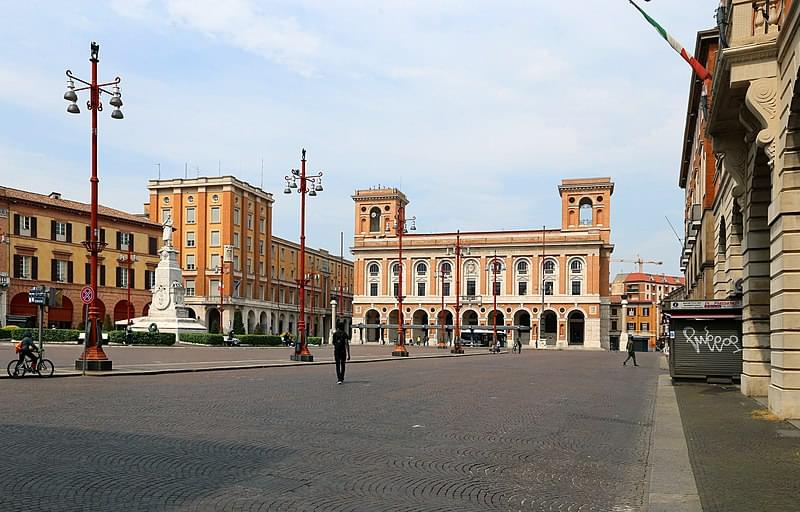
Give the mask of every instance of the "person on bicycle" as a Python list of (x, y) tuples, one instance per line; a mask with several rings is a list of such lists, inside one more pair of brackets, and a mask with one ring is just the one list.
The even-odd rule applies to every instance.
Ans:
[(17, 368), (24, 363), (25, 356), (31, 360), (31, 367), (36, 370), (38, 357), (33, 353), (37, 353), (40, 351), (29, 335), (25, 335), (21, 342), (21, 349), (19, 353), (19, 359), (17, 364)]

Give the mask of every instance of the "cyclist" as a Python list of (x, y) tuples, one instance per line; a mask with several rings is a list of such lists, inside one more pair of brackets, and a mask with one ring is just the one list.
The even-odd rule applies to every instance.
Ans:
[(26, 334), (21, 341), (21, 349), (19, 353), (19, 359), (16, 367), (17, 371), (24, 362), (25, 357), (28, 357), (31, 361), (31, 367), (35, 370), (37, 367), (37, 356), (33, 353), (38, 353), (39, 349), (35, 344), (30, 336)]

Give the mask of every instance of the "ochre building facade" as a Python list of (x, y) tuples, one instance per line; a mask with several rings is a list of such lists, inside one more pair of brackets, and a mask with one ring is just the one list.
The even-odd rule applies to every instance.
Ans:
[[(397, 340), (399, 320), (397, 294), (401, 262), (403, 287), (403, 327), (407, 340), (425, 336), (434, 341), (450, 341), (459, 324), (461, 332), (471, 329), (491, 330), (495, 324), (512, 340), (519, 338), (525, 345), (541, 339), (540, 346), (582, 348), (608, 348), (609, 279), (609, 257), (612, 251), (610, 218), (611, 201), (614, 185), (609, 178), (563, 180), (560, 186), (562, 224), (559, 229), (415, 234), (411, 232), (403, 236), (403, 258), (399, 263), (399, 239), (396, 218), (401, 207), (406, 208), (405, 217), (411, 217), (406, 196), (396, 188), (359, 189), (353, 196), (355, 204), (353, 335), (356, 341), (376, 342)], [(458, 245), (461, 258), (455, 258)]]

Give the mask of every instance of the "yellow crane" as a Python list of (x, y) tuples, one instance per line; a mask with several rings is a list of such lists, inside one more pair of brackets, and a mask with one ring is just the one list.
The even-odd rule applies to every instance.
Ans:
[(637, 259), (633, 260), (629, 259), (613, 259), (609, 261), (620, 263), (634, 263), (638, 265), (638, 273), (644, 273), (644, 265), (647, 264), (658, 265), (662, 265), (663, 263), (662, 261), (644, 260), (637, 254)]

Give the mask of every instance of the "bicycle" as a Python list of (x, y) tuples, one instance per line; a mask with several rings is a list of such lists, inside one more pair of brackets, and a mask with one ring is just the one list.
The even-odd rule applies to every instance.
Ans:
[(10, 377), (15, 378), (23, 377), (28, 373), (36, 374), (41, 377), (49, 377), (53, 375), (54, 371), (54, 366), (51, 360), (43, 358), (43, 350), (41, 354), (37, 359), (36, 368), (33, 367), (31, 360), (25, 357), (22, 363), (19, 363), (18, 358), (12, 359), (7, 366), (7, 372)]

